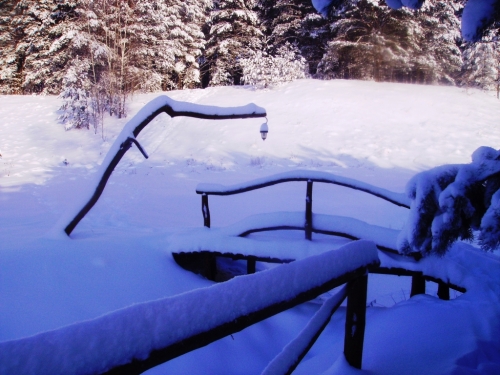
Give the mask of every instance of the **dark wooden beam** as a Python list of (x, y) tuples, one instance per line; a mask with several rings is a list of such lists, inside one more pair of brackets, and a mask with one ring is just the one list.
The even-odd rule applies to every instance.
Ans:
[(310, 180), (308, 180), (307, 183), (306, 201), (305, 218), (305, 238), (308, 240), (312, 240), (312, 230), (313, 226), (312, 219), (312, 200), (313, 182)]
[(347, 361), (350, 365), (361, 370), (363, 349), (366, 314), (366, 304), (367, 292), (368, 274), (348, 282), (348, 298), (346, 314), (344, 348), (344, 354)]

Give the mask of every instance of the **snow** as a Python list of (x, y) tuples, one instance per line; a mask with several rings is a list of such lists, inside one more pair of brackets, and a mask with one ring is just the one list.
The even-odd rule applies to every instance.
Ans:
[(347, 289), (344, 285), (336, 294), (324, 302), (322, 306), (304, 329), (300, 332), (299, 336), (285, 347), (279, 355), (266, 367), (261, 375), (285, 374), (296, 362), (313, 339), (322, 329), (330, 319), (334, 311), (347, 296)]
[[(255, 256), (261, 258), (270, 258), (286, 260), (295, 259), (300, 259), (332, 249), (332, 242), (300, 240), (295, 239), (291, 241), (286, 239), (272, 240), (258, 240), (258, 244), (251, 238), (237, 237), (246, 232), (262, 228), (286, 227), (291, 228), (304, 228), (304, 212), (277, 212), (270, 213), (253, 215), (241, 221), (227, 227), (210, 229), (202, 228), (187, 230), (183, 233), (179, 233), (172, 237), (167, 245), (167, 249), (172, 252), (183, 252), (212, 251), (224, 254), (236, 254), (244, 256)], [(355, 237), (372, 241), (377, 245), (396, 250), (396, 241), (399, 231), (370, 224), (353, 218), (319, 214), (313, 214), (313, 229), (321, 231), (335, 231), (345, 233)]]
[[(266, 109), (270, 131), (264, 143), (258, 131), (263, 119), (213, 121), (161, 115), (136, 138), (151, 157), (147, 160), (133, 147), (118, 165), (98, 203), (74, 231), (71, 237), (46, 237), (47, 233), (92, 180), (108, 150), (129, 119), (105, 119), (104, 140), (90, 131), (67, 131), (56, 121), (61, 101), (55, 97), (0, 96), (0, 288), (0, 342), (15, 342), (112, 313), (213, 285), (213, 283), (178, 267), (169, 253), (175, 240), (192, 231), (204, 232), (233, 230), (249, 216), (279, 212), (296, 212), (303, 226), (305, 182), (292, 182), (233, 196), (210, 196), (212, 229), (203, 228), (197, 184), (208, 183), (231, 186), (277, 174), (301, 170), (330, 173), (396, 192), (403, 191), (408, 181), (418, 172), (444, 164), (467, 164), (474, 150), (483, 145), (498, 148), (500, 107), (493, 93), (456, 88), (369, 82), (299, 80), (271, 90), (255, 90), (245, 87), (228, 87), (168, 92), (174, 100), (221, 107), (240, 106), (253, 101)], [(449, 301), (438, 301), (428, 283), (429, 295), (409, 298), (409, 278), (370, 274), (368, 302), (378, 301), (367, 309), (363, 370), (348, 369), (342, 355), (345, 308), (341, 306), (313, 347), (294, 373), (299, 374), (347, 374), (351, 373), (390, 374), (497, 374), (500, 360), (498, 252), (489, 255), (467, 244), (462, 244), (436, 263), (431, 258), (420, 265), (405, 264), (465, 286), (468, 291)], [(259, 374), (284, 347), (298, 336), (320, 307), (314, 300), (151, 370), (147, 374)], [(347, 217), (396, 232), (402, 228), (409, 211), (364, 193), (328, 184), (314, 184), (313, 219), (320, 226), (322, 215)], [(305, 241), (303, 230), (251, 234), (245, 243), (283, 243), (283, 251), (296, 256), (310, 242), (312, 255), (340, 247), (349, 241), (313, 234), (313, 241)], [(135, 95), (128, 111), (133, 114), (158, 95)], [(394, 264), (380, 253), (382, 264)], [(268, 267), (258, 261), (258, 270)]]

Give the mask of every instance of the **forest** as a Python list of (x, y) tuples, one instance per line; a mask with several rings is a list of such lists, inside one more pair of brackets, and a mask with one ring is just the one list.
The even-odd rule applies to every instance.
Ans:
[(408, 83), (457, 85), (499, 91), (500, 55), (497, 23), (491, 24), (478, 42), (466, 42), (461, 38), (460, 23), (464, 2), (460, 0), (428, 0), (417, 11), (407, 8), (391, 9), (384, 0), (338, 0), (322, 14), (318, 13), (309, 0), (58, 0), (2, 0), (0, 4), (0, 94), (40, 94), (61, 95), (65, 100), (62, 122), (69, 128), (97, 128), (105, 112), (120, 117), (126, 116), (126, 98), (130, 93), (247, 84), (264, 87), (299, 78), (334, 79), (354, 79)]

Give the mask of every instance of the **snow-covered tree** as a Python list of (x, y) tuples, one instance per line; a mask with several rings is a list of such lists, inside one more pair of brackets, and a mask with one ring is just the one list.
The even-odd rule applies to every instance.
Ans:
[(407, 192), (412, 201), (409, 217), (400, 235), (398, 246), (403, 253), (419, 252), (424, 255), (433, 254), (443, 255), (456, 240), (473, 240), (474, 231), (478, 231), (478, 239), (481, 246), (486, 250), (492, 250), (500, 245), (500, 152), (490, 147), (480, 147), (472, 155), (472, 163), (463, 165), (445, 165), (418, 174), (411, 179), (407, 186)]
[(470, 42), (466, 44), (463, 54), (464, 63), (462, 69), (462, 73), (460, 81), (464, 85), (497, 91), (497, 96), (499, 95), (500, 83), (500, 23), (499, 21), (486, 30), (481, 40), (474, 42)]
[(254, 53), (262, 49), (263, 43), (263, 34), (260, 28), (258, 15), (256, 11), (256, 4), (254, 0), (215, 0), (213, 9), (210, 14), (209, 29), (209, 34), (205, 56), (210, 85), (227, 85), (240, 84), (240, 80), (242, 76), (242, 71), (241, 60), (250, 57)]
[(458, 20), (455, 13), (458, 9), (453, 3), (436, 0), (428, 0), (420, 11), (413, 11), (406, 9), (395, 10), (388, 8), (382, 0), (361, 0), (353, 2), (347, 1), (334, 10), (332, 28), (336, 36), (328, 45), (327, 52), (320, 63), (319, 71), (324, 78), (340, 78), (373, 79), (379, 81), (388, 81), (428, 83), (453, 83), (461, 65), (461, 54), (457, 44), (460, 37)]
[(269, 53), (274, 55), (278, 49), (282, 47), (287, 43), (296, 46), (309, 64), (309, 74), (315, 74), (317, 66), (324, 53), (326, 44), (330, 36), (330, 32), (328, 19), (320, 15), (313, 7), (310, 0), (260, 0), (258, 6), (259, 12), (267, 39), (267, 43), (266, 47)]
[(20, 73), (23, 64), (21, 58), (16, 52), (17, 41), (20, 37), (19, 30), (12, 28), (13, 19), (15, 18), (15, 13), (17, 1), (13, 0), (4, 0), (0, 2), (0, 94), (12, 94), (20, 92)]
[(74, 15), (76, 1), (22, 0), (16, 3), (12, 17), (10, 18), (9, 27), (13, 36), (13, 44), (10, 49), (10, 61), (15, 61), (15, 79), (17, 83), (16, 91), (23, 93), (43, 93), (52, 94), (59, 93), (65, 72), (63, 68), (70, 58), (64, 52), (64, 47), (56, 42), (63, 32), (65, 26)]
[(91, 84), (88, 73), (90, 68), (88, 61), (81, 61), (77, 59), (68, 70), (63, 82), (64, 90), (60, 95), (63, 100), (63, 104), (60, 109), (62, 113), (59, 118), (61, 122), (65, 124), (65, 128), (68, 130), (72, 128), (89, 128), (92, 122), (95, 127), (95, 122), (92, 121), (92, 109)]
[(173, 79), (175, 83), (175, 88), (179, 89), (196, 87), (201, 84), (200, 75), (200, 67), (199, 60), (205, 47), (205, 36), (202, 30), (203, 25), (207, 22), (208, 14), (211, 4), (209, 0), (170, 0), (168, 6), (171, 10), (168, 20), (169, 32), (169, 47), (173, 52), (175, 56), (175, 62), (173, 74)]
[[(461, 32), (465, 41), (470, 42), (474, 42), (478, 40), (482, 37), (484, 31), (490, 27), (495, 22), (500, 21), (500, 0), (465, 0), (460, 2), (465, 3), (465, 5), (462, 16)], [(421, 6), (426, 3), (426, 0), (385, 0), (386, 4), (393, 9), (401, 9), (403, 6), (411, 9), (420, 9)], [(312, 2), (318, 11), (324, 14), (328, 14), (333, 8), (338, 6), (344, 0), (317, 0)]]
[(260, 88), (264, 88), (277, 85), (281, 83), (288, 82), (296, 79), (305, 78), (306, 65), (305, 60), (297, 49), (287, 43), (276, 51), (274, 56), (266, 54), (261, 51), (254, 52), (251, 57), (241, 60), (243, 71), (242, 82)]

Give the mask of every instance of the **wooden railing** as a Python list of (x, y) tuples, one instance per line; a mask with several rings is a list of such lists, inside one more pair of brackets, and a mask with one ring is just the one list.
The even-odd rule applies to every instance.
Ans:
[[(239, 234), (243, 237), (256, 232), (280, 230), (304, 230), (306, 240), (312, 240), (312, 232), (344, 237), (353, 240), (364, 239), (359, 236), (355, 236), (350, 233), (334, 230), (327, 230), (314, 227), (312, 210), (313, 194), (313, 183), (318, 182), (342, 186), (367, 193), (401, 207), (410, 208), (410, 200), (403, 194), (397, 193), (355, 180), (328, 173), (309, 171), (293, 171), (263, 178), (237, 185), (227, 186), (216, 184), (199, 184), (195, 193), (202, 195), (202, 213), (205, 227), (210, 227), (211, 221), (208, 199), (209, 195), (224, 196), (238, 194), (287, 182), (306, 181), (305, 218), (303, 227), (282, 225), (275, 225), (271, 227), (261, 227), (250, 229)], [(426, 290), (425, 281), (432, 281), (438, 283), (438, 296), (442, 299), (450, 299), (450, 288), (463, 293), (465, 289), (459, 286), (429, 275), (425, 275), (421, 272), (408, 270), (401, 268), (379, 268), (373, 273), (387, 274), (412, 277), (411, 296), (418, 294), (424, 294)], [(213, 280), (217, 271), (216, 266), (216, 257), (220, 256), (235, 259), (245, 259), (247, 263), (247, 273), (255, 272), (257, 261), (276, 263), (289, 263), (292, 259), (261, 258), (253, 256), (243, 256), (239, 254), (224, 254), (208, 251), (202, 251), (196, 255), (206, 267), (204, 275)], [(193, 256), (185, 253), (173, 254), (180, 265), (189, 263)], [(398, 249), (377, 245), (379, 250), (399, 255)], [(421, 253), (413, 253), (408, 256), (418, 261), (421, 257)]]
[[(246, 328), (263, 320), (315, 298), (335, 288), (345, 285), (339, 292), (328, 300), (313, 318), (308, 326), (286, 349), (274, 359), (263, 374), (283, 375), (291, 373), (305, 356), (326, 326), (333, 314), (347, 296), (347, 304), (344, 343), (344, 355), (348, 362), (356, 368), (361, 368), (365, 325), (368, 273), (380, 266), (374, 244), (366, 241), (347, 245), (343, 248), (305, 259), (286, 266), (272, 269), (265, 272), (247, 276), (245, 282), (235, 279), (213, 286), (219, 288), (217, 292), (220, 296), (231, 295), (244, 293), (245, 298), (241, 298), (249, 307), (237, 309), (244, 311), (240, 315), (232, 316), (227, 320), (212, 327), (208, 322), (205, 331), (185, 337), (163, 348), (151, 351), (147, 359), (135, 359), (124, 365), (118, 366), (102, 374), (109, 375), (125, 374), (130, 375), (139, 374), (160, 364)], [(272, 286), (273, 294), (279, 298), (265, 303), (257, 301), (262, 297), (258, 291)], [(304, 280), (304, 288), (290, 293), (290, 287), (296, 279)], [(324, 275), (316, 277), (319, 281), (309, 282), (311, 267), (321, 271)], [(232, 284), (240, 281), (241, 288), (236, 291)], [(359, 261), (352, 261), (353, 253), (360, 255)], [(347, 259), (351, 259), (351, 266), (341, 266)], [(186, 312), (194, 315), (193, 319), (200, 318), (195, 316), (196, 312), (190, 310)], [(208, 287), (206, 298), (212, 298), (212, 294), (208, 292)], [(346, 269), (339, 274), (339, 267)], [(254, 309), (253, 305), (261, 305), (258, 309)], [(170, 304), (175, 307), (175, 299)], [(198, 294), (204, 293), (199, 289)], [(275, 282), (278, 277), (280, 282)]]
[[(409, 199), (403, 194), (397, 193), (355, 180), (328, 173), (321, 173), (309, 171), (293, 171), (272, 176), (262, 179), (251, 181), (244, 184), (229, 186), (210, 184), (200, 184), (196, 189), (196, 193), (202, 195), (202, 212), (205, 227), (210, 227), (211, 221), (208, 199), (208, 195), (225, 196), (239, 194), (250, 191), (260, 189), (278, 184), (289, 182), (303, 181), (307, 182), (306, 191), (305, 219), (303, 228), (289, 228), (285, 227), (271, 228), (268, 230), (289, 229), (303, 229), (305, 232), (305, 238), (311, 240), (314, 229), (312, 212), (313, 192), (313, 183), (317, 182), (338, 185), (367, 193), (389, 202), (400, 207), (409, 208)], [(350, 239), (358, 239), (346, 233), (336, 232), (333, 235), (343, 236)], [(267, 228), (257, 228), (253, 231), (248, 231), (244, 235), (250, 234), (252, 232), (263, 231)]]
[[(360, 368), (362, 359), (366, 305), (367, 273), (379, 266), (378, 252), (373, 243), (368, 241), (356, 241), (340, 248), (262, 272), (237, 278), (162, 299), (135, 304), (90, 320), (79, 322), (54, 330), (15, 340), (0, 343), (0, 373), (5, 374), (31, 374), (35, 372), (54, 375), (111, 374), (135, 375), (196, 349), (202, 347), (312, 299), (337, 287), (342, 289), (324, 304), (299, 336), (300, 340), (294, 340), (285, 349), (288, 354), (291, 350), (298, 355), (286, 355), (286, 366), (280, 371), (273, 371), (272, 375), (289, 374), (313, 344), (343, 300), (347, 297), (346, 333), (344, 337), (344, 355), (353, 366)], [(279, 361), (283, 365), (283, 357), (278, 355)]]

